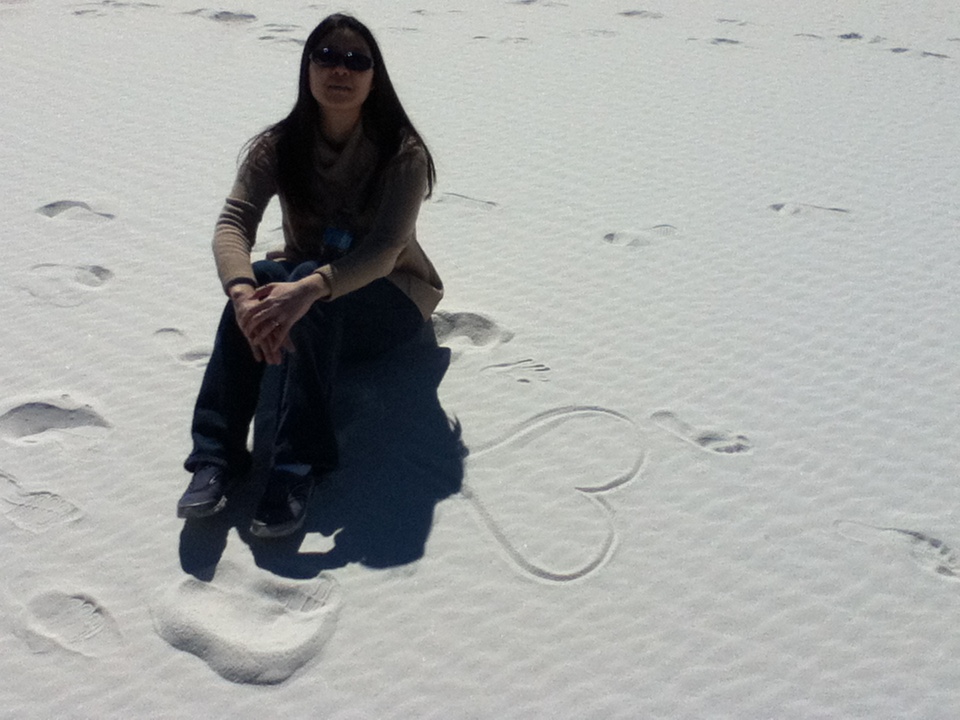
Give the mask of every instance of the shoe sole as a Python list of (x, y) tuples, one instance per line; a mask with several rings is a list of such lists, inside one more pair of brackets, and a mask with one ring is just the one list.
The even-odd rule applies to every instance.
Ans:
[(281, 524), (270, 525), (254, 520), (252, 521), (249, 529), (252, 535), (262, 539), (273, 539), (288, 536), (298, 531), (304, 525), (306, 512), (301, 517), (296, 520)]
[(301, 529), (305, 522), (310, 502), (315, 488), (312, 485), (309, 490), (303, 506), (303, 511), (297, 519), (285, 523), (270, 525), (254, 519), (252, 521), (249, 529), (252, 535), (262, 539), (274, 539), (288, 536), (296, 532)]
[(177, 511), (177, 517), (181, 519), (197, 519), (209, 517), (218, 513), (226, 506), (226, 496), (220, 498), (216, 504), (212, 505), (178, 506)]

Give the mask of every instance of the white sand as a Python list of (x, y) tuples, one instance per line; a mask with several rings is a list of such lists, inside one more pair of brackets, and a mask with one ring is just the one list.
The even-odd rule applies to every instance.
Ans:
[[(192, 717), (387, 718), (956, 718), (960, 713), (959, 548), (960, 358), (960, 165), (960, 6), (950, 0), (656, 2), (354, 2), (349, 7), (256, 0), (201, 10), (184, 0), (84, 3), (0, 0), (0, 235), (5, 243), (0, 402), (0, 606), (0, 716), (14, 718)], [(209, 523), (185, 525), (175, 517), (192, 406), (222, 303), (208, 243), (242, 143), (292, 105), (301, 42), (321, 16), (351, 10), (377, 32), (401, 97), (437, 158), (441, 184), (421, 215), (421, 239), (449, 287), (435, 326), (451, 362), (407, 362), (353, 378), (343, 394), (345, 467), (316, 498), (303, 544), (264, 546), (241, 531), (254, 497)], [(457, 493), (457, 469), (430, 396), (414, 395), (441, 377), (439, 406), (460, 423), (468, 455)], [(432, 442), (369, 442), (399, 420)], [(261, 227), (260, 249), (279, 242), (275, 209)]]

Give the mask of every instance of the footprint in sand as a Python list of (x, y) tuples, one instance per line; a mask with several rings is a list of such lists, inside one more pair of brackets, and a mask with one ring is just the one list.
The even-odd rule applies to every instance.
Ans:
[(838, 533), (845, 538), (859, 542), (876, 545), (881, 545), (908, 552), (915, 563), (925, 570), (932, 572), (943, 578), (960, 581), (960, 554), (941, 540), (922, 532), (899, 528), (874, 526), (857, 521), (839, 520), (834, 523)]
[(49, 203), (37, 209), (36, 212), (47, 217), (52, 218), (68, 212), (71, 217), (91, 219), (111, 220), (115, 218), (115, 215), (94, 210), (88, 203), (80, 201), (68, 200), (61, 200)]
[(102, 0), (101, 2), (95, 3), (84, 3), (83, 9), (74, 11), (73, 15), (84, 16), (105, 16), (108, 10), (112, 11), (128, 9), (154, 9), (162, 7), (156, 4), (143, 2), (123, 2), (119, 0)]
[(305, 41), (292, 35), (300, 32), (304, 29), (298, 25), (268, 23), (263, 26), (262, 34), (258, 36), (258, 40), (265, 41), (270, 41), (282, 43), (293, 43), (302, 46)]
[(677, 235), (677, 228), (668, 224), (660, 224), (636, 232), (628, 231), (611, 232), (604, 235), (603, 240), (608, 243), (615, 246), (635, 248), (640, 247), (647, 247), (653, 245), (659, 240)]
[(82, 519), (82, 513), (77, 507), (57, 494), (44, 491), (25, 491), (14, 477), (0, 471), (0, 512), (17, 527), (33, 533), (40, 533)]
[(0, 436), (8, 440), (29, 443), (38, 442), (51, 431), (62, 431), (72, 435), (90, 436), (98, 433), (98, 429), (107, 429), (112, 426), (89, 405), (76, 404), (68, 395), (63, 395), (56, 401), (49, 402), (40, 400), (19, 404), (9, 409), (0, 416)]
[(537, 362), (531, 358), (527, 358), (518, 361), (488, 365), (481, 368), (481, 372), (489, 372), (510, 378), (519, 383), (528, 384), (535, 382), (549, 382), (550, 367), (542, 363)]
[(652, 414), (650, 419), (661, 428), (681, 439), (686, 441), (706, 451), (721, 454), (748, 454), (752, 452), (752, 443), (746, 436), (725, 431), (710, 429), (696, 428), (677, 417), (674, 413), (667, 411), (659, 411)]
[(208, 348), (195, 347), (191, 346), (187, 334), (177, 328), (167, 327), (154, 332), (154, 337), (174, 359), (183, 364), (194, 367), (205, 367), (208, 363), (212, 350)]
[(594, 38), (613, 38), (619, 34), (615, 31), (595, 28), (593, 29), (588, 29), (575, 33), (568, 33), (567, 37), (577, 37), (581, 35)]
[(567, 406), (541, 413), (513, 427), (496, 440), (471, 449), (466, 461), (466, 475), (461, 492), (509, 560), (523, 573), (533, 578), (553, 582), (567, 582), (583, 578), (598, 570), (612, 555), (618, 536), (613, 520), (614, 511), (601, 494), (625, 484), (640, 473), (646, 456), (639, 444), (635, 423), (622, 414), (600, 407)]
[(629, 10), (617, 13), (622, 16), (631, 18), (655, 20), (656, 19), (661, 19), (665, 16), (660, 12), (644, 10)]
[(20, 287), (35, 297), (58, 307), (72, 307), (80, 305), (95, 296), (97, 290), (103, 287), (115, 275), (108, 269), (98, 265), (65, 265), (53, 263), (43, 263), (32, 266), (21, 281)]
[(465, 195), (454, 193), (442, 193), (435, 202), (437, 204), (451, 205), (464, 207), (476, 210), (488, 211), (500, 207), (496, 202), (473, 198)]
[(451, 347), (453, 358), (459, 357), (464, 350), (487, 350), (510, 341), (514, 334), (505, 330), (492, 320), (480, 314), (465, 312), (452, 313), (444, 312), (433, 313), (432, 321), (437, 343)]
[(155, 629), (161, 638), (174, 647), (197, 656), (222, 677), (235, 683), (274, 684), (283, 682), (316, 656), (334, 632), (339, 605), (338, 585), (333, 578), (323, 575), (308, 581), (283, 580), (259, 570), (248, 570), (223, 560), (209, 583), (190, 576), (168, 591), (152, 609)]
[[(863, 35), (857, 32), (850, 32), (835, 36), (840, 40), (848, 42), (855, 41), (861, 41), (865, 39)], [(936, 52), (920, 51), (918, 56), (942, 59), (950, 59), (949, 55)], [(902, 46), (897, 46), (890, 48), (885, 48), (890, 52), (896, 54), (905, 54), (911, 52), (911, 48)], [(882, 36), (875, 36), (866, 43), (868, 44), (875, 45), (887, 43), (888, 39)], [(795, 37), (811, 38), (820, 40), (824, 39), (822, 36), (808, 33), (797, 33)], [(816, 208), (822, 210), (831, 210), (845, 212), (849, 211), (836, 208)], [(957, 38), (948, 38), (948, 42)], [(777, 210), (775, 206), (770, 206)]]
[(54, 590), (32, 597), (20, 615), (20, 625), (16, 632), (28, 645), (33, 652), (42, 653), (63, 649), (89, 657), (99, 657), (115, 651), (121, 646), (122, 636), (114, 619), (95, 599), (84, 593), (71, 593)]
[(203, 8), (186, 12), (182, 14), (199, 17), (222, 23), (233, 24), (247, 23), (256, 21), (256, 16), (249, 13), (228, 11), (224, 10), (217, 11), (209, 9)]
[(794, 216), (820, 213), (849, 214), (850, 210), (844, 208), (823, 206), (803, 203), (774, 203), (769, 206), (770, 209), (782, 215), (789, 215)]

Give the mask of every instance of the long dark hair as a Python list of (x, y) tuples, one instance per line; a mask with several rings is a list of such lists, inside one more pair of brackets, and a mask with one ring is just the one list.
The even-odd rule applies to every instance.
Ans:
[(404, 141), (414, 141), (421, 146), (426, 154), (428, 169), (428, 198), (431, 194), (436, 178), (436, 170), (431, 154), (403, 108), (392, 84), (379, 46), (370, 30), (356, 18), (343, 14), (333, 14), (322, 20), (307, 38), (301, 55), (298, 96), (295, 105), (287, 117), (267, 129), (251, 141), (251, 151), (255, 151), (259, 139), (275, 138), (278, 164), (278, 186), (288, 203), (295, 208), (306, 208), (310, 206), (312, 144), (321, 110), (310, 89), (309, 77), (310, 55), (325, 36), (338, 29), (350, 30), (362, 37), (369, 47), (374, 61), (371, 91), (361, 109), (364, 132), (378, 146), (380, 159), (377, 174), (399, 152)]

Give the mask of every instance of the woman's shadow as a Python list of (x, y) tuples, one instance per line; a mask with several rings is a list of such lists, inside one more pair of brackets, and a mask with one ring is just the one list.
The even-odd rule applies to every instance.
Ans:
[[(225, 547), (229, 528), (236, 527), (241, 538), (249, 545), (257, 565), (284, 577), (305, 578), (355, 562), (375, 569), (405, 565), (422, 558), (437, 502), (460, 491), (467, 451), (462, 442), (459, 423), (452, 423), (439, 403), (437, 390), (450, 362), (450, 349), (439, 347), (430, 322), (417, 337), (379, 360), (340, 369), (334, 396), (334, 416), (338, 429), (340, 468), (322, 479), (313, 494), (304, 528), (290, 537), (264, 542), (248, 532), (251, 515), (262, 491), (269, 459), (269, 440), (275, 420), (278, 383), (275, 372), (267, 371), (255, 422), (254, 467), (250, 478), (228, 494), (228, 506), (219, 516), (186, 522), (180, 537), (180, 558), (183, 571), (209, 581)], [(310, 532), (324, 535), (327, 551), (301, 550), (301, 546), (324, 544), (303, 541)]]

